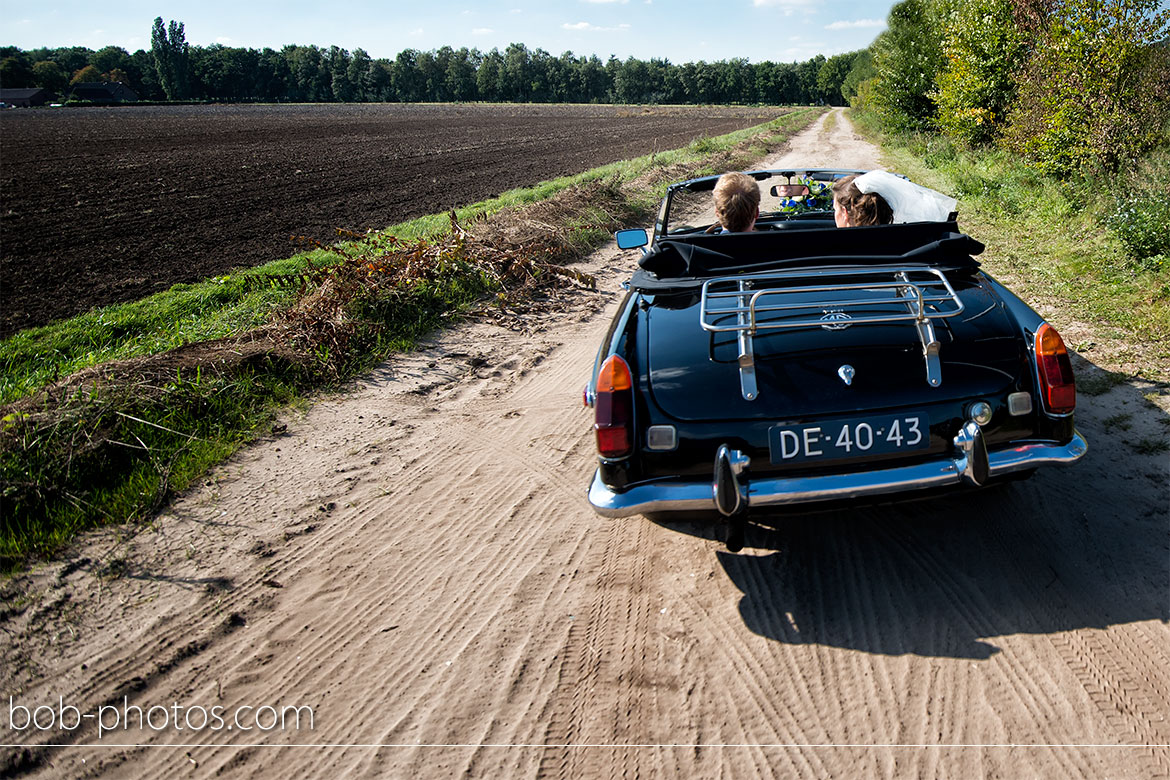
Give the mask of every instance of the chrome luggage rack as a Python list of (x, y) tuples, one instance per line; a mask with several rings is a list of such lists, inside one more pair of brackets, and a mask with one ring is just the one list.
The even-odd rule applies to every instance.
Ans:
[[(753, 337), (759, 331), (817, 327), (836, 332), (857, 325), (905, 322), (915, 325), (922, 345), (927, 381), (933, 388), (942, 385), (938, 343), (932, 321), (959, 315), (965, 308), (943, 273), (935, 267), (910, 265), (871, 265), (765, 272), (708, 279), (701, 288), (700, 325), (711, 333), (736, 332), (738, 343), (738, 359), (743, 397), (753, 401), (758, 395), (754, 365)], [(823, 283), (832, 279), (841, 280), (835, 283)]]

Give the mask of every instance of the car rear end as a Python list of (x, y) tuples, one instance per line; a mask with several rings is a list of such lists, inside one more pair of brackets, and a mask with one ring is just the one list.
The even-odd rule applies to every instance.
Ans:
[(590, 490), (590, 501), (601, 514), (612, 516), (679, 510), (714, 510), (736, 517), (747, 509), (983, 484), (1044, 465), (1073, 462), (1084, 454), (1085, 443), (1072, 427), (1075, 387), (1066, 352), (1057, 332), (993, 280), (970, 268), (950, 271), (904, 266), (810, 268), (709, 279), (699, 287), (664, 293), (633, 293), (611, 329), (597, 361), (593, 391), (600, 464)]

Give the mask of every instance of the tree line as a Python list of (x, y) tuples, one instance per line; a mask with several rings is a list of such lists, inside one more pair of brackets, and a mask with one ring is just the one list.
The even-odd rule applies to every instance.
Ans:
[(152, 49), (129, 52), (113, 45), (94, 51), (81, 47), (23, 49), (0, 47), (0, 83), (7, 87), (41, 87), (63, 94), (73, 82), (120, 80), (145, 100), (175, 100), (309, 102), (434, 102), (467, 101), (557, 103), (811, 104), (846, 105), (858, 81), (846, 81), (863, 51), (790, 63), (752, 62), (742, 59), (675, 64), (666, 59), (607, 58), (579, 56), (567, 51), (558, 56), (514, 42), (501, 51), (445, 47), (430, 51), (402, 50), (393, 59), (372, 57), (360, 47), (351, 52), (338, 46), (288, 45), (278, 50), (188, 45), (183, 24), (157, 18), (152, 28)]

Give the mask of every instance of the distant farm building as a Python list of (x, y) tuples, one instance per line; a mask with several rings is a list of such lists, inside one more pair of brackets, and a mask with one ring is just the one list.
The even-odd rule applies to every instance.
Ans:
[(56, 100), (57, 96), (48, 90), (41, 88), (11, 88), (7, 89), (0, 89), (0, 102), (11, 106), (22, 107), (42, 106)]
[(136, 102), (139, 98), (135, 92), (120, 82), (82, 82), (73, 86), (72, 90), (68, 96), (68, 100), (78, 100), (96, 103)]

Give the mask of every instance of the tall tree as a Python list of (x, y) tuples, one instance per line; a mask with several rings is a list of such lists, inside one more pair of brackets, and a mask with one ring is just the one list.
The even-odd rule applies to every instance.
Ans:
[(189, 96), (189, 46), (185, 40), (184, 25), (173, 20), (165, 28), (161, 16), (154, 20), (151, 37), (152, 45), (151, 52), (154, 58), (158, 79), (169, 101), (185, 99)]
[(32, 68), (27, 62), (25, 57), (8, 56), (0, 60), (0, 86), (7, 88), (28, 88), (34, 86), (35, 78)]
[(873, 63), (872, 53), (870, 49), (866, 49), (857, 53), (850, 69), (841, 85), (841, 94), (847, 104), (852, 104), (854, 99), (859, 93), (862, 84), (873, 79), (876, 75), (876, 70)]
[(474, 100), (476, 96), (476, 67), (479, 56), (479, 51), (471, 51), (464, 47), (453, 53), (448, 62), (445, 73), (445, 88), (453, 101), (465, 101)]
[(76, 72), (70, 80), (70, 85), (75, 85), (81, 83), (94, 83), (102, 81), (102, 75), (94, 65), (87, 65)]
[(353, 88), (354, 100), (362, 102), (367, 102), (375, 99), (371, 73), (373, 62), (367, 52), (360, 48), (356, 48), (353, 53), (348, 68), (347, 76)]
[(842, 90), (842, 86), (859, 52), (851, 52), (843, 54), (835, 55), (824, 61), (817, 74), (817, 89), (821, 97), (832, 105), (845, 105), (845, 99)]
[(51, 61), (46, 60), (35, 63), (32, 69), (35, 85), (57, 93), (62, 92), (68, 84), (69, 80), (68, 76), (58, 63)]
[(115, 70), (126, 72), (130, 67), (130, 55), (125, 49), (115, 46), (106, 46), (93, 54), (88, 63), (97, 68), (100, 73), (107, 74)]
[(935, 125), (936, 108), (933, 96), (936, 78), (943, 66), (942, 32), (947, 14), (942, 0), (904, 0), (892, 7), (888, 17), (888, 29), (879, 35), (872, 47), (874, 63), (879, 75), (874, 87), (874, 102), (887, 123), (896, 130), (924, 129)]
[(392, 75), (394, 91), (399, 102), (416, 102), (424, 99), (425, 89), (425, 77), (418, 67), (419, 51), (412, 49), (400, 51), (395, 60)]
[(500, 99), (500, 81), (503, 64), (503, 57), (496, 47), (484, 55), (476, 74), (477, 91), (481, 100), (494, 102)]
[(937, 88), (932, 95), (938, 105), (938, 124), (943, 133), (971, 144), (983, 144), (994, 140), (1005, 121), (1008, 107), (1014, 98), (1019, 67), (1027, 49), (1025, 36), (1015, 22), (1011, 0), (965, 0), (956, 10), (947, 28), (943, 47), (945, 60), (937, 81)]

